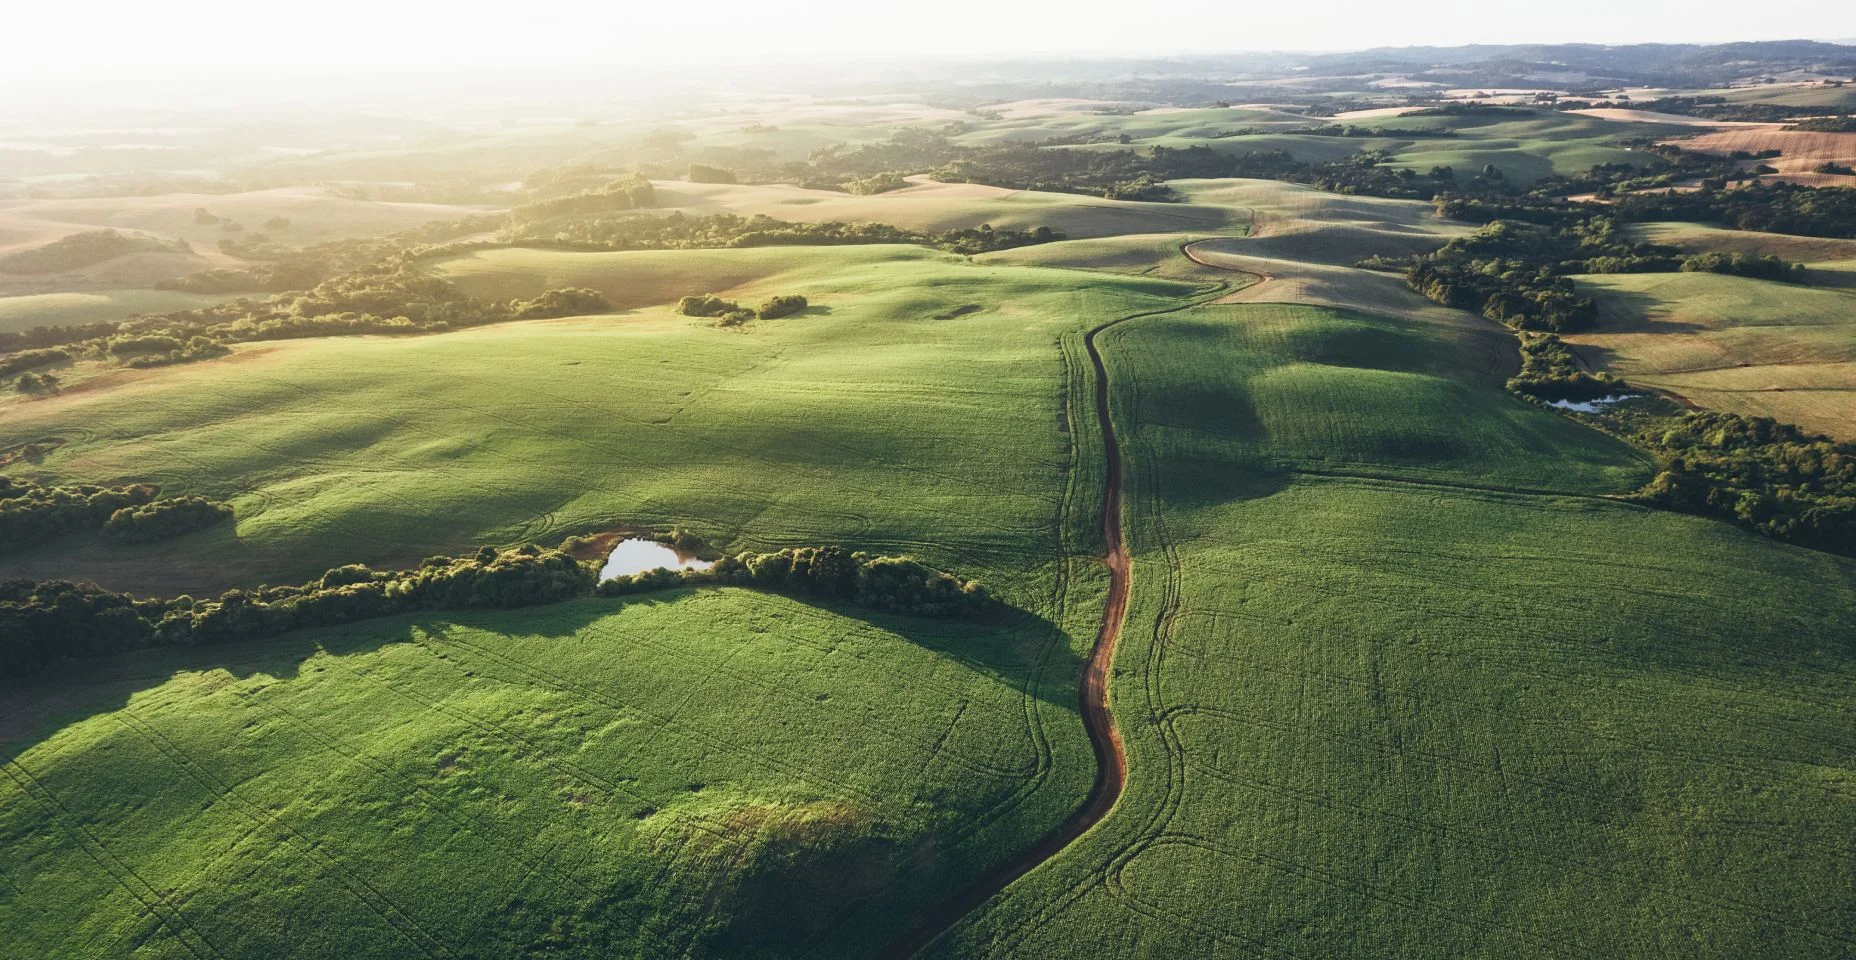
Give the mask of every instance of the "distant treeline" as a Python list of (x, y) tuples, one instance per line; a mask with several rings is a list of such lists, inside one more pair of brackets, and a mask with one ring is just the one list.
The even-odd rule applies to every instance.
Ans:
[(594, 595), (617, 596), (684, 585), (735, 584), (829, 599), (915, 616), (959, 616), (982, 611), (992, 603), (980, 585), (927, 567), (908, 558), (870, 556), (833, 547), (808, 547), (721, 558), (709, 571), (659, 571), (598, 583), (598, 561), (581, 562), (565, 551), (528, 546), (504, 552), (487, 547), (466, 557), (431, 557), (412, 570), (376, 571), (360, 564), (338, 567), (303, 585), (229, 590), (213, 598), (146, 599), (66, 581), (0, 583), (0, 679), (15, 679), (63, 660), (103, 656), (150, 647), (206, 645), (269, 638), (299, 629), (338, 625), (398, 614), (425, 611), (523, 607)]
[(1694, 116), (1726, 121), (1774, 122), (1787, 120), (1815, 112), (1821, 108), (1803, 107), (1769, 103), (1731, 103), (1722, 95), (1701, 94), (1673, 96), (1618, 103), (1572, 99), (1559, 100), (1554, 105), (1555, 109), (1570, 110), (1620, 106), (1624, 108), (1651, 112)]
[(417, 253), (402, 253), (324, 281), (306, 291), (276, 295), (260, 301), (243, 299), (192, 310), (134, 316), (122, 321), (1, 333), (0, 376), (23, 369), (84, 358), (115, 361), (140, 368), (221, 356), (232, 343), (363, 333), (388, 334), (430, 332), (504, 321), (606, 312), (611, 307), (598, 292), (579, 288), (548, 291), (533, 299), (488, 302), (467, 296), (452, 282), (423, 274), (415, 266)]
[[(1428, 199), (1440, 192), (1478, 190), (1480, 177), (1458, 182), (1454, 172), (1442, 167), (1425, 174), (1380, 165), (1390, 156), (1372, 151), (1330, 163), (1307, 163), (1282, 150), (1232, 151), (1197, 145), (1185, 148), (1067, 149), (1065, 144), (1100, 143), (1117, 138), (1094, 136), (1062, 136), (1035, 143), (964, 144), (934, 131), (905, 129), (882, 141), (855, 145), (835, 144), (814, 151), (806, 160), (780, 162), (768, 156), (749, 155), (730, 173), (742, 182), (784, 182), (811, 187), (866, 192), (871, 184), (887, 189), (901, 185), (906, 175), (925, 174), (941, 182), (972, 182), (1008, 188), (1083, 194), (1123, 200), (1174, 201), (1180, 198), (1160, 182), (1168, 179), (1241, 177), (1286, 180), (1349, 193)], [(1290, 131), (1309, 135), (1352, 137), (1394, 134), (1357, 127), (1331, 125)], [(1410, 130), (1395, 134), (1413, 137), (1447, 136), (1449, 131)]]
[[(801, 223), (783, 221), (764, 215), (745, 217), (727, 213), (692, 217), (676, 211), (662, 217), (642, 214), (569, 216), (533, 225), (516, 224), (504, 232), (498, 245), (544, 246), (586, 250), (653, 250), (880, 244), (921, 244), (961, 254), (974, 254), (1065, 239), (1064, 235), (1043, 226), (1027, 230), (995, 229), (989, 225), (930, 233), (913, 231), (881, 223), (832, 221)], [(479, 248), (486, 244), (463, 244), (424, 250), (426, 256)]]
[(1713, 253), (1686, 255), (1672, 246), (1629, 241), (1615, 218), (1596, 215), (1555, 227), (1499, 219), (1468, 236), (1455, 238), (1434, 253), (1416, 258), (1407, 272), (1408, 286), (1436, 302), (1473, 311), (1518, 330), (1556, 332), (1575, 331), (1590, 328), (1598, 318), (1595, 302), (1575, 292), (1570, 273), (1713, 272), (1791, 282), (1802, 282), (1805, 268), (1773, 256)]
[[(925, 233), (875, 223), (791, 223), (760, 215), (746, 218), (726, 213), (694, 218), (676, 212), (657, 217), (627, 208), (599, 212), (599, 202), (582, 201), (578, 194), (546, 206), (559, 216), (545, 220), (514, 219), (507, 223), (500, 239), (413, 246), (320, 281), (307, 290), (108, 322), (0, 333), (0, 376), (78, 359), (114, 360), (138, 368), (221, 356), (231, 343), (364, 333), (393, 334), (433, 332), (511, 320), (570, 316), (608, 311), (611, 307), (597, 291), (580, 288), (553, 290), (531, 299), (487, 301), (469, 297), (450, 281), (424, 273), (417, 265), (423, 259), (500, 246), (534, 246), (576, 250), (634, 250), (891, 243), (920, 244), (967, 255), (1065, 239), (1063, 234), (1042, 226), (1026, 230), (980, 227)], [(595, 192), (638, 199), (637, 181), (622, 181), (623, 186)], [(330, 256), (345, 263), (356, 254), (349, 250)], [(357, 243), (355, 249), (374, 251), (375, 241)]]
[(1698, 190), (1622, 194), (1609, 204), (1571, 202), (1549, 197), (1500, 198), (1449, 196), (1438, 199), (1438, 214), (1454, 219), (1485, 223), (1500, 219), (1558, 226), (1600, 214), (1622, 222), (1684, 221), (1717, 222), (1736, 229), (1836, 238), (1856, 238), (1856, 187), (1807, 187), (1794, 184), (1757, 182), (1733, 188), (1704, 184)]
[(271, 244), (238, 246), (239, 256), (275, 257), (271, 261), (238, 268), (218, 268), (156, 283), (159, 289), (205, 294), (250, 293), (278, 293), (307, 290), (331, 278), (363, 268), (422, 245), (445, 242), (498, 229), (507, 222), (507, 216), (487, 214), (425, 224), (419, 227), (378, 237), (330, 241), (295, 250), (286, 250)]
[(1089, 194), (1114, 199), (1165, 201), (1180, 199), (1161, 181), (1182, 179), (1256, 178), (1302, 183), (1333, 192), (1428, 200), (1439, 193), (1460, 188), (1453, 169), (1438, 166), (1425, 175), (1409, 169), (1382, 166), (1391, 156), (1383, 151), (1364, 151), (1338, 162), (1312, 163), (1299, 160), (1286, 150), (1228, 151), (1197, 145), (1177, 149), (1156, 145), (1142, 150), (1060, 150), (1025, 144), (1004, 144), (966, 151), (929, 171), (935, 179), (950, 182), (974, 182), (1011, 188)]
[(21, 549), (81, 530), (102, 530), (106, 536), (124, 543), (139, 543), (170, 538), (214, 524), (232, 515), (230, 507), (198, 497), (160, 498), (156, 487), (144, 483), (113, 487), (88, 484), (46, 485), (0, 473), (0, 553)]
[(521, 204), (510, 211), (507, 228), (516, 229), (565, 217), (592, 216), (654, 207), (656, 203), (655, 190), (649, 179), (636, 173), (614, 180), (596, 189)]
[(1845, 115), (1832, 117), (1816, 117), (1803, 120), (1788, 128), (1801, 131), (1822, 132), (1856, 133), (1856, 116)]
[(138, 253), (193, 253), (192, 248), (183, 240), (164, 241), (153, 237), (126, 235), (112, 229), (75, 233), (47, 244), (0, 257), (0, 273), (27, 274), (55, 273), (82, 269), (117, 257)]

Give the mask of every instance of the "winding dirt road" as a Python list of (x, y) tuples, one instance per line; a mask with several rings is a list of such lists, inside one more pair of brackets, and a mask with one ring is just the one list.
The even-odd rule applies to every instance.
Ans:
[(1131, 565), (1121, 525), (1122, 457), (1111, 419), (1107, 372), (1096, 342), (1097, 335), (1117, 324), (1172, 309), (1118, 318), (1093, 328), (1085, 336), (1084, 343), (1095, 373), (1095, 405), (1105, 453), (1106, 479), (1101, 507), (1103, 541), (1107, 547), (1103, 561), (1111, 576), (1103, 618), (1079, 687), (1080, 712), (1096, 757), (1096, 777), (1085, 803), (1058, 827), (1036, 843), (975, 881), (958, 895), (926, 914), (914, 928), (888, 946), (879, 956), (901, 960), (913, 956), (941, 934), (1024, 874), (1055, 855), (1109, 814), (1122, 792), (1127, 772), (1123, 746), (1107, 701), (1108, 681), (1127, 606)]

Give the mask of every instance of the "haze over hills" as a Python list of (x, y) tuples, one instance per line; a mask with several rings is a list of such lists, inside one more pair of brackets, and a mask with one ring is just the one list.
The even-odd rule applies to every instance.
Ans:
[[(561, 6), (484, 23), (339, 0), (260, 45), (220, 42), (281, 21), (136, 8), (82, 36), (96, 45), (20, 86), (0, 122), (0, 916), (9, 956), (57, 958), (637, 958), (1840, 957), (1856, 937), (1856, 47), (1823, 41), (1459, 44), (1458, 39), (1561, 35), (1583, 0), (1544, 23), (1492, 9), (1422, 34), (1435, 45), (1328, 51), (1263, 10), (1244, 12), (1242, 44), (1292, 52), (1204, 52), (1237, 14), (1185, 3), (1158, 19), (1082, 4), (1030, 31), (1022, 8), (865, 11), (855, 21), (726, 2), (688, 11)], [(1398, 40), (1437, 9), (1418, 2), (1311, 11)], [(1620, 38), (1686, 39), (1735, 24), (1650, 23), (1628, 3), (1605, 22)], [(1747, 36), (1849, 31), (1800, 4), (1764, 11)], [(196, 67), (135, 73), (179, 23)], [(984, 25), (984, 42), (955, 58), (934, 44)]]

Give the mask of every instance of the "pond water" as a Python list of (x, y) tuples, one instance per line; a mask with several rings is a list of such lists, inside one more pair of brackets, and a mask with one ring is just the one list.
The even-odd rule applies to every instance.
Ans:
[(1559, 409), (1585, 413), (1597, 412), (1609, 406), (1639, 396), (1634, 394), (1615, 394), (1587, 401), (1558, 400), (1549, 402), (1550, 406)]
[(666, 544), (640, 538), (630, 538), (621, 541), (613, 548), (600, 574), (601, 580), (641, 573), (656, 569), (709, 569), (712, 563), (681, 552)]

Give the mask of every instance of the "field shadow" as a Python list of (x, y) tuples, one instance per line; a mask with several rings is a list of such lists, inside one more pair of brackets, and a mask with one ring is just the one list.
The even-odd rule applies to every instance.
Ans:
[[(66, 728), (128, 707), (136, 696), (190, 674), (225, 674), (210, 683), (246, 681), (261, 676), (285, 683), (297, 680), (316, 657), (366, 654), (396, 644), (420, 642), (422, 637), (443, 637), (459, 628), (488, 630), (533, 642), (566, 641), (579, 636), (588, 626), (625, 608), (674, 605), (698, 594), (739, 587), (703, 586), (613, 598), (587, 598), (527, 608), (412, 613), (329, 627), (309, 628), (274, 637), (213, 646), (156, 648), (103, 658), (67, 661), (29, 677), (0, 685), (0, 762), (10, 761)], [(1005, 606), (981, 618), (931, 619), (884, 613), (846, 604), (781, 593), (787, 599), (879, 631), (977, 670), (996, 682), (1070, 712), (1078, 712), (1075, 682), (1083, 663), (1070, 636), (1060, 626), (1028, 610)]]
[(1665, 305), (1667, 301), (1638, 291), (1620, 290), (1606, 290), (1599, 298), (1601, 319), (1593, 333), (1663, 333), (1678, 334), (1706, 332), (1712, 328), (1696, 323), (1664, 317), (1652, 318), (1653, 311)]
[(1819, 268), (1807, 268), (1806, 281), (1809, 286), (1825, 289), (1843, 290), (1848, 289), (1856, 289), (1856, 270), (1827, 270)]

